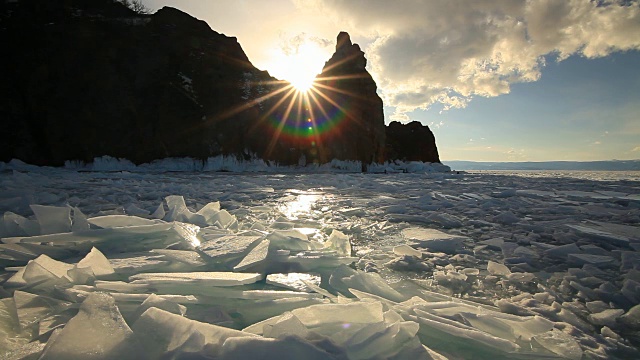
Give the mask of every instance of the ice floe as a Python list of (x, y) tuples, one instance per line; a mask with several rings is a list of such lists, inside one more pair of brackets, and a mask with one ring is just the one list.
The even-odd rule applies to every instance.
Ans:
[[(423, 169), (421, 174), (396, 173), (392, 167), (380, 168), (388, 174), (261, 174), (163, 173), (158, 170), (142, 172), (139, 167), (107, 159), (96, 168), (115, 170), (126, 164), (126, 172), (80, 172), (32, 167), (19, 165), (0, 173), (0, 266), (0, 357), (12, 359), (202, 358), (327, 359), (542, 359), (623, 359), (640, 357), (638, 334), (640, 330), (640, 207), (638, 182), (600, 182), (490, 175), (433, 173)], [(204, 171), (193, 163), (183, 169)]]

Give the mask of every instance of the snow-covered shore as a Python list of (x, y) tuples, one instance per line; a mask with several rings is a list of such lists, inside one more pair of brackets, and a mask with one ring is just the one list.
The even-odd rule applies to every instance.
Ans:
[[(255, 157), (249, 160), (240, 160), (234, 156), (225, 156), (221, 155), (203, 160), (191, 158), (166, 158), (143, 164), (137, 165), (126, 159), (122, 159), (106, 156), (95, 158), (93, 162), (89, 163), (68, 160), (65, 164), (64, 169), (76, 171), (95, 171), (99, 172), (120, 171), (143, 172), (219, 172), (250, 173), (309, 173), (326, 172), (337, 173), (362, 172), (362, 163), (358, 161), (340, 160), (335, 159), (325, 164), (309, 164), (293, 166), (285, 166), (264, 161)], [(373, 163), (366, 166), (366, 172), (372, 173), (421, 172), (448, 172), (452, 170), (447, 166), (439, 163), (428, 163), (413, 161), (409, 162), (395, 161), (382, 164)], [(0, 170), (11, 170), (38, 171), (39, 167), (27, 164), (15, 159), (7, 163), (0, 162)]]

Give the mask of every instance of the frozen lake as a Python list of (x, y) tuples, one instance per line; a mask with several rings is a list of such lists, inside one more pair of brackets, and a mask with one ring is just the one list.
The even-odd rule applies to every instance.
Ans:
[[(5, 171), (0, 174), (0, 211), (5, 215), (1, 225), (0, 264), (6, 267), (1, 276), (0, 347), (25, 355), (43, 353), (43, 358), (89, 356), (71, 345), (77, 341), (94, 342), (106, 349), (98, 358), (151, 353), (153, 357), (188, 356), (249, 357), (254, 349), (296, 350), (299, 358), (533, 358), (638, 358), (640, 337), (640, 173), (507, 171), (416, 174), (366, 174), (352, 173), (282, 174), (86, 172), (37, 168), (30, 171)], [(294, 274), (307, 280), (285, 287), (269, 274)], [(105, 327), (83, 325), (81, 320), (105, 316), (118, 312)], [(331, 312), (352, 320), (332, 319)], [(163, 335), (148, 335), (157, 329)]]

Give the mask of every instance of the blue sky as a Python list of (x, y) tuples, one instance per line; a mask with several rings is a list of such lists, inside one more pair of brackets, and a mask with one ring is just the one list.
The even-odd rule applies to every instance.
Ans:
[(348, 31), (353, 41), (361, 46), (368, 60), (368, 69), (378, 84), (378, 91), (385, 104), (385, 121), (419, 121), (430, 126), (434, 132), (442, 160), (517, 161), (639, 159), (640, 155), (640, 47), (640, 5), (638, 0), (473, 0), (269, 0), (227, 0), (205, 1), (177, 0), (142, 0), (153, 11), (163, 6), (173, 6), (207, 22), (213, 30), (236, 37), (254, 65), (278, 78), (293, 81), (302, 73), (317, 74), (333, 52), (338, 31)]
[[(640, 62), (640, 54), (637, 50), (612, 54), (604, 58), (588, 59), (577, 55), (560, 62), (549, 60), (539, 81), (512, 85), (511, 93), (490, 98), (476, 97), (464, 109), (451, 109), (441, 113), (441, 106), (434, 106), (427, 111), (419, 110), (409, 113), (410, 118), (430, 125), (436, 137), (442, 160), (518, 161), (640, 159)], [(389, 114), (393, 109), (386, 109)]]

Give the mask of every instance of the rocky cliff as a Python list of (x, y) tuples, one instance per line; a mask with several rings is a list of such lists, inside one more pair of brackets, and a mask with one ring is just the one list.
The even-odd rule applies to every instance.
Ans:
[(315, 87), (318, 94), (319, 104), (316, 114), (317, 118), (330, 123), (328, 127), (335, 127), (330, 136), (324, 139), (329, 157), (341, 159), (356, 159), (365, 164), (384, 161), (385, 130), (382, 99), (378, 96), (376, 83), (366, 69), (366, 59), (358, 44), (352, 44), (348, 33), (342, 32), (337, 37), (336, 50), (331, 59), (327, 61), (321, 74), (317, 77)]
[(249, 151), (245, 135), (253, 120), (270, 105), (268, 100), (258, 105), (254, 100), (280, 86), (268, 74), (253, 67), (235, 38), (222, 35), (211, 30), (208, 25), (176, 9), (165, 7), (150, 16), (142, 16), (111, 0), (42, 1), (22, 0), (3, 22), (0, 41), (11, 50), (0, 60), (6, 79), (1, 85), (1, 115), (9, 128), (3, 134), (1, 154), (3, 161), (13, 156), (34, 164), (59, 165), (70, 159), (89, 161), (97, 156), (108, 155), (127, 158), (139, 163), (166, 157), (188, 156), (205, 158), (217, 154), (242, 154)]
[(95, 157), (106, 155), (125, 158), (140, 163), (168, 157), (185, 157), (205, 158), (222, 154), (248, 158), (254, 156), (284, 164), (324, 163), (332, 159), (359, 160), (364, 164), (385, 160), (385, 130), (381, 100), (376, 93), (376, 84), (366, 70), (366, 60), (358, 45), (352, 44), (347, 33), (339, 34), (335, 53), (317, 79), (316, 90), (305, 96), (295, 92), (288, 83), (275, 79), (252, 65), (235, 38), (216, 33), (206, 23), (176, 9), (164, 7), (152, 15), (140, 15), (113, 0), (22, 0), (0, 4), (0, 42), (7, 51), (0, 59), (4, 81), (0, 83), (0, 116), (3, 120), (0, 135), (0, 162), (15, 158), (38, 165), (62, 165), (65, 160), (91, 161)]
[(385, 157), (392, 160), (434, 162), (440, 162), (434, 135), (427, 125), (422, 125), (419, 121), (414, 121), (404, 124), (393, 120), (386, 128), (386, 153)]

